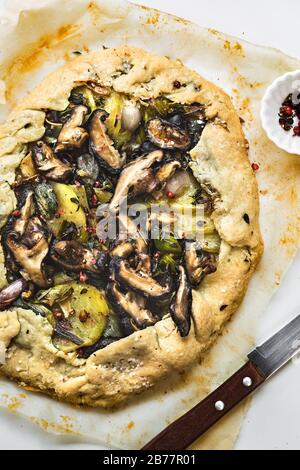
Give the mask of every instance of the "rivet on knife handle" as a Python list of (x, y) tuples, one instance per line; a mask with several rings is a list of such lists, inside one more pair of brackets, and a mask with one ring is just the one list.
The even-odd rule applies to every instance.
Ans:
[(229, 379), (199, 404), (168, 427), (144, 447), (143, 450), (184, 450), (189, 446), (227, 413), (251, 393), (265, 381), (265, 377), (253, 363), (249, 361)]

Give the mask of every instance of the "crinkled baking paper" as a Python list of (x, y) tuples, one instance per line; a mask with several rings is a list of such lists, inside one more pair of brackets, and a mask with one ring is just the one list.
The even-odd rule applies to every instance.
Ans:
[[(152, 52), (178, 59), (227, 91), (232, 98), (244, 125), (244, 129), (250, 144), (250, 160), (260, 165), (257, 174), (261, 198), (261, 222), (265, 245), (265, 255), (251, 282), (247, 295), (240, 309), (204, 362), (178, 376), (171, 377), (155, 389), (133, 400), (121, 409), (112, 411), (78, 409), (55, 401), (40, 394), (24, 391), (4, 378), (0, 378), (0, 406), (23, 416), (50, 432), (72, 435), (92, 443), (98, 442), (110, 448), (138, 449), (170, 422), (189, 409), (242, 365), (246, 355), (254, 344), (257, 324), (292, 260), (299, 244), (299, 202), (300, 158), (286, 154), (271, 143), (262, 130), (259, 117), (260, 102), (267, 86), (282, 73), (299, 68), (299, 62), (284, 55), (278, 51), (252, 45), (212, 30), (208, 30), (176, 17), (120, 0), (9, 0), (0, 18), (0, 109), (2, 120), (19, 99), (39, 82), (49, 71), (70, 60), (79, 52), (126, 44), (142, 47)], [(245, 406), (244, 404), (193, 446), (198, 449), (227, 449), (232, 447), (239, 432)]]

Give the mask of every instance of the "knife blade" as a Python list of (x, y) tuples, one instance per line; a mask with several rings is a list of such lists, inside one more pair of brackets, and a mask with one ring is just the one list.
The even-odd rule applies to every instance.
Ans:
[(248, 355), (248, 362), (217, 389), (192, 409), (170, 425), (141, 449), (144, 450), (183, 450), (190, 446), (193, 442), (201, 436), (231, 410), (260, 386), (271, 376), (293, 358), (300, 350), (300, 314), (268, 340)]
[(300, 351), (300, 315), (299, 315), (263, 344), (255, 349), (255, 350), (248, 355), (249, 360), (256, 364), (256, 365), (262, 372), (266, 378), (268, 378), (295, 356)]

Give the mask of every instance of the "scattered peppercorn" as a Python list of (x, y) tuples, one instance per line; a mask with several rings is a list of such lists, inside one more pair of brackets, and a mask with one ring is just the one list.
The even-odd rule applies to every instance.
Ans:
[(97, 205), (98, 203), (99, 202), (97, 197), (96, 194), (93, 194), (91, 200), (91, 201), (93, 205)]
[(299, 137), (300, 135), (300, 125), (296, 126), (293, 128), (293, 137), (297, 137), (295, 136)]
[(59, 218), (63, 216), (64, 215), (64, 211), (65, 210), (61, 209), (58, 211), (57, 212), (55, 215), (55, 218)]
[[(293, 98), (293, 94), (289, 94), (282, 104), (279, 110), (279, 124), (284, 131), (288, 132), (293, 130), (293, 136), (300, 136), (300, 103), (294, 103)], [(298, 124), (294, 123), (296, 118), (298, 119)], [(300, 95), (298, 95), (298, 100)]]
[(259, 164), (254, 162), (251, 166), (252, 166), (253, 171), (258, 171), (260, 168)]
[(279, 121), (280, 126), (286, 131), (289, 131), (293, 128), (294, 120), (293, 118), (287, 118), (289, 119), (284, 118), (280, 118)]
[(172, 191), (168, 191), (167, 190), (166, 195), (169, 199), (173, 199), (174, 197), (174, 193)]
[(52, 310), (54, 316), (59, 319), (63, 317), (63, 313), (58, 309), (53, 308), (55, 309)]
[(79, 281), (83, 283), (87, 281), (88, 278), (86, 274), (81, 272), (79, 276)]
[(21, 211), (20, 210), (16, 210), (15, 211), (14, 210), (12, 214), (14, 217), (18, 217), (17, 218), (21, 216)]
[(282, 106), (280, 109), (280, 114), (293, 115), (294, 112), (292, 107), (290, 106)]

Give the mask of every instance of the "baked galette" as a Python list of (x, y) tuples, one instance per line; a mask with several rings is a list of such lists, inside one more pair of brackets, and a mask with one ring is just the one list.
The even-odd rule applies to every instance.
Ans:
[(150, 387), (175, 371), (181, 371), (197, 362), (220, 333), (225, 323), (238, 308), (262, 252), (262, 243), (259, 227), (259, 205), (257, 185), (247, 155), (247, 145), (238, 116), (225, 92), (177, 62), (129, 46), (82, 55), (50, 75), (20, 103), (0, 128), (0, 225), (1, 229), (0, 280), (0, 371), (21, 384), (44, 392), (64, 401), (91, 406), (113, 406)]

